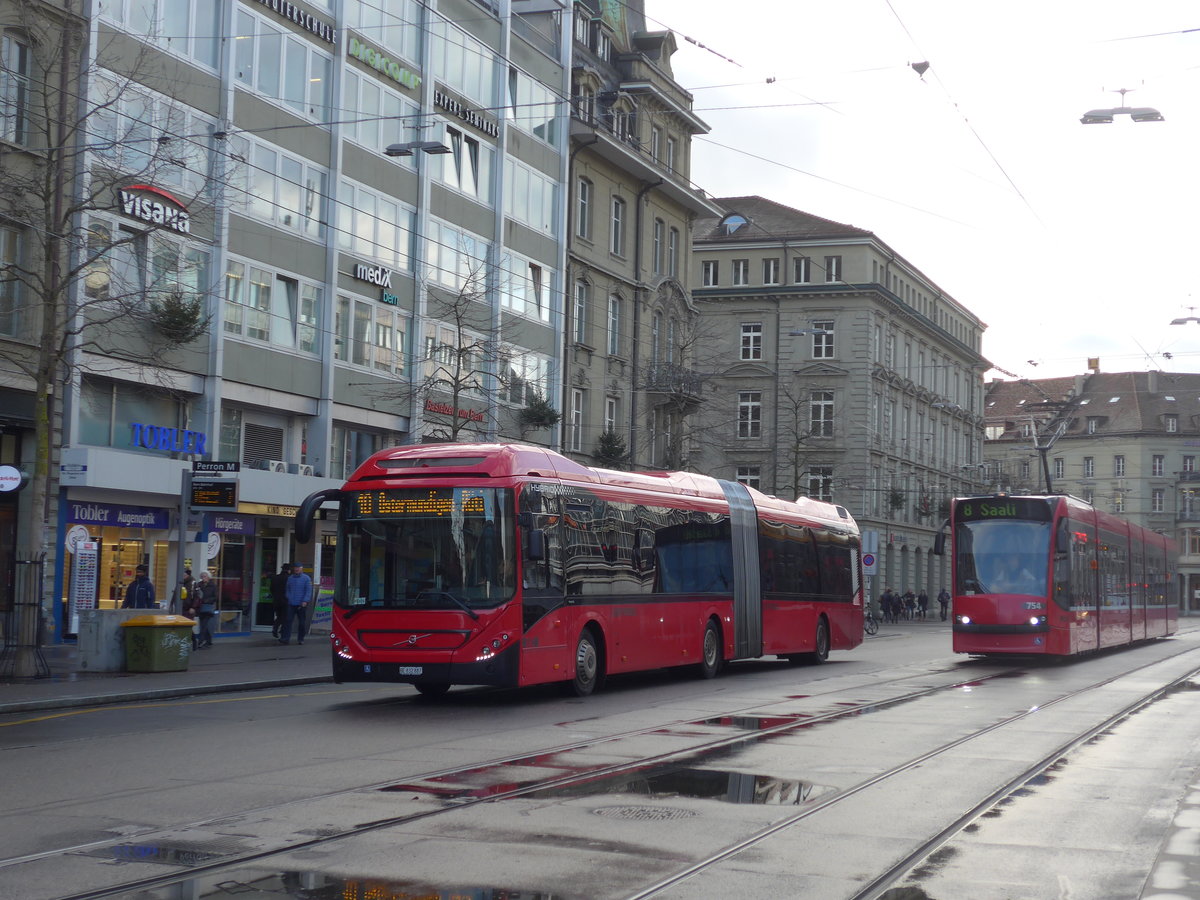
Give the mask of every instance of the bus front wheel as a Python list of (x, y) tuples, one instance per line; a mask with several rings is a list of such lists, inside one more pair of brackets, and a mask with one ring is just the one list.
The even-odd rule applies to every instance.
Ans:
[(819, 665), (827, 661), (830, 649), (830, 641), (829, 626), (827, 620), (822, 617), (818, 619), (813, 652), (809, 656), (809, 661), (813, 664)]
[(600, 681), (600, 657), (593, 634), (586, 629), (580, 633), (575, 653), (575, 673), (572, 681), (568, 683), (569, 693), (579, 697), (586, 697), (593, 693)]

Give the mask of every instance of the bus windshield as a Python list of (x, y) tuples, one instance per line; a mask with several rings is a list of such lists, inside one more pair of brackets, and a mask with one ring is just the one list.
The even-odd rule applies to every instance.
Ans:
[(344, 608), (425, 609), (464, 609), (473, 615), (473, 609), (494, 607), (512, 598), (515, 588), (515, 546), (511, 491), (505, 489), (464, 487), (371, 490), (352, 493), (343, 508), (343, 519), (339, 532), (341, 572), (335, 603)]
[(1051, 523), (1047, 521), (1029, 521), (1006, 519), (959, 521), (956, 525), (956, 594), (992, 594), (1003, 593), (1045, 596), (1047, 592)]

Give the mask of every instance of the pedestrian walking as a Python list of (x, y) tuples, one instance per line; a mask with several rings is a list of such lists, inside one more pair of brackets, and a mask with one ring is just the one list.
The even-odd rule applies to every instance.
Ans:
[(217, 611), (217, 587), (210, 574), (207, 570), (201, 570), (199, 577), (199, 583), (196, 589), (196, 609), (200, 624), (197, 649), (213, 646), (213, 637), (211, 629), (211, 622)]
[(288, 578), (285, 590), (288, 609), (278, 642), (285, 645), (290, 642), (293, 621), (297, 624), (298, 643), (303, 645), (307, 630), (307, 609), (312, 593), (312, 582), (308, 575), (304, 573), (301, 565), (297, 563), (292, 566), (292, 575)]
[(288, 608), (286, 593), (286, 587), (292, 567), (287, 563), (282, 563), (279, 572), (271, 577), (269, 587), (273, 605), (273, 637), (278, 639), (287, 616)]
[(184, 569), (184, 576), (173, 593), (169, 610), (173, 615), (177, 610), (181, 614), (185, 614), (187, 609), (194, 606), (191, 595), (193, 594), (195, 581), (191, 569)]
[(925, 589), (921, 589), (918, 593), (917, 598), (918, 617), (922, 620), (926, 619), (929, 603), (929, 598)]
[(942, 621), (946, 621), (948, 614), (948, 607), (950, 600), (950, 595), (944, 587), (937, 596), (940, 609), (940, 617)]
[(135, 579), (128, 587), (122, 604), (122, 608), (148, 609), (157, 607), (154, 585), (148, 578), (148, 569), (146, 565), (138, 564), (135, 570)]
[(910, 587), (903, 595), (904, 617), (910, 620), (915, 618), (916, 600), (915, 595)]

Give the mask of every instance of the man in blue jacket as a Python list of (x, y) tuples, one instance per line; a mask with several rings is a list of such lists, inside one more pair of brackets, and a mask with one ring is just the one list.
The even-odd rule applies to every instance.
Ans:
[(122, 608), (140, 608), (148, 609), (157, 607), (154, 584), (148, 579), (148, 570), (146, 565), (141, 564), (136, 567), (136, 578), (127, 588)]
[(303, 644), (307, 629), (307, 607), (311, 599), (312, 591), (312, 581), (298, 562), (292, 565), (292, 572), (287, 581), (285, 592), (288, 608), (281, 631), (279, 644), (289, 644), (293, 621), (297, 622), (298, 643)]

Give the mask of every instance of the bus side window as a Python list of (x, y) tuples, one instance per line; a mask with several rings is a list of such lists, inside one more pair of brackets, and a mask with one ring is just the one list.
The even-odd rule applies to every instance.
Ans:
[(541, 529), (529, 529), (526, 545), (526, 558), (532, 561), (540, 561), (545, 559), (545, 532)]

